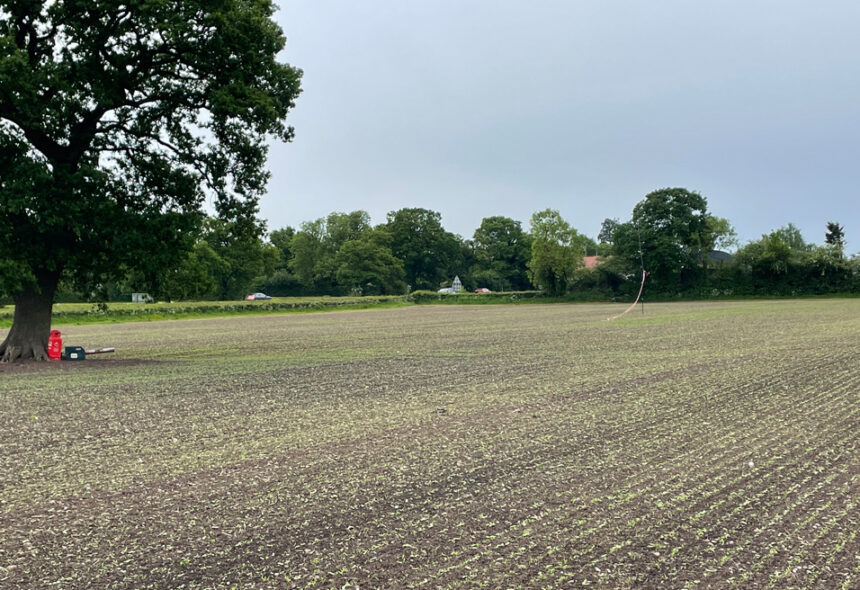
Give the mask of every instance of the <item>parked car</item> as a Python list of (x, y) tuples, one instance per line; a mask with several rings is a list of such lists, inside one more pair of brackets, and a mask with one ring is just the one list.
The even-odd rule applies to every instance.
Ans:
[(480, 294), (491, 293), (491, 290), (487, 288), (479, 288), (474, 291), (475, 294)]
[(442, 288), (437, 291), (439, 293), (451, 293), (451, 294), (455, 293), (455, 291), (453, 287), (445, 287), (447, 288)]
[(257, 300), (269, 300), (273, 298), (264, 293), (258, 292), (253, 294), (248, 295), (245, 299), (250, 301)]

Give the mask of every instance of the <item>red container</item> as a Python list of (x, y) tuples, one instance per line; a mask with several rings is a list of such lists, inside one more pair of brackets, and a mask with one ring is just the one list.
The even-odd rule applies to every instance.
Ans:
[(58, 361), (61, 359), (62, 341), (61, 332), (58, 330), (52, 330), (50, 334), (47, 351), (50, 360)]

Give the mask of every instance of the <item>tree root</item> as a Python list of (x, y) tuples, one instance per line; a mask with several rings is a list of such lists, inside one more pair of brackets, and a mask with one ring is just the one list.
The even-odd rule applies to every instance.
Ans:
[(19, 350), (15, 347), (8, 347), (4, 345), (0, 347), (0, 362), (6, 363), (11, 362), (15, 360), (19, 357)]
[(0, 362), (7, 363), (14, 362), (20, 360), (28, 360), (45, 361), (49, 360), (46, 351), (38, 348), (30, 347), (23, 348), (16, 346), (7, 346), (5, 342), (0, 345)]

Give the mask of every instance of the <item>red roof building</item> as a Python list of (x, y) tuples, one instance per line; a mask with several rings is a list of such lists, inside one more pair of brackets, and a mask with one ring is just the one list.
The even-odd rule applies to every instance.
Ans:
[(594, 269), (602, 263), (598, 256), (584, 256), (583, 260), (585, 268)]

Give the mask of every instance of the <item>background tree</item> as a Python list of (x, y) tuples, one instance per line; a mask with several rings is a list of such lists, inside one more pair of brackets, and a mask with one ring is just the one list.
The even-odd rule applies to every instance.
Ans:
[(806, 242), (798, 228), (791, 223), (762, 236), (760, 240), (750, 242), (738, 251), (736, 258), (738, 272), (734, 278), (736, 288), (745, 288), (749, 294), (770, 294), (793, 295), (847, 292), (852, 290), (852, 266), (850, 261), (846, 261), (839, 250), (830, 245), (820, 246)]
[(709, 214), (706, 219), (706, 230), (704, 247), (708, 250), (735, 250), (739, 245), (737, 234), (734, 228), (728, 220), (724, 218), (715, 216)]
[(269, 238), (270, 243), (278, 250), (279, 254), (277, 263), (274, 272), (255, 281), (250, 291), (261, 291), (272, 296), (298, 296), (311, 294), (312, 290), (306, 288), (291, 271), (289, 267), (289, 262), (292, 257), (291, 243), (297, 231), (293, 227), (287, 226), (280, 229), (272, 231)]
[[(227, 300), (241, 298), (253, 290), (255, 283), (263, 277), (274, 272), (280, 260), (280, 251), (273, 245), (262, 240), (260, 227), (257, 222), (237, 223), (211, 217), (205, 220), (202, 236), (178, 267), (168, 270), (159, 282), (159, 293), (175, 300), (204, 299)], [(125, 288), (135, 291), (145, 290), (140, 276), (132, 272)]]
[(457, 258), (458, 269), (454, 271), (454, 275), (460, 277), (464, 290), (471, 290), (477, 287), (486, 287), (493, 288), (485, 284), (476, 282), (481, 278), (474, 275), (475, 271), (478, 270), (478, 261), (475, 249), (475, 244), (473, 240), (469, 239), (463, 239), (460, 235), (455, 235), (459, 248), (459, 255)]
[(805, 251), (805, 247), (800, 250), (793, 248), (785, 239), (782, 233), (778, 230), (762, 236), (760, 240), (751, 242), (739, 250), (736, 256), (739, 263), (748, 266), (751, 273), (758, 278), (771, 283), (779, 282), (780, 278), (789, 272), (793, 254), (796, 261), (800, 251)]
[(378, 229), (364, 232), (355, 239), (345, 242), (340, 248), (335, 258), (337, 280), (342, 285), (364, 295), (393, 294), (403, 294), (406, 288), (405, 275), (402, 261), (394, 257), (390, 248), (391, 236), (385, 231)]
[(313, 221), (303, 222), (290, 243), (290, 258), (288, 266), (302, 285), (315, 292), (319, 290), (325, 290), (331, 287), (330, 283), (329, 270), (331, 265), (327, 259), (329, 254), (325, 245), (325, 218), (320, 218)]
[(613, 235), (613, 252), (627, 262), (632, 274), (636, 275), (643, 263), (653, 285), (659, 290), (675, 292), (691, 285), (704, 276), (703, 265), (707, 252), (714, 240), (708, 229), (707, 200), (697, 193), (681, 188), (666, 188), (650, 193), (634, 207), (631, 221), (618, 226)]
[(592, 238), (583, 234), (580, 234), (581, 238), (581, 242), (583, 250), (582, 255), (585, 256), (591, 256), (604, 255), (608, 252), (607, 245), (600, 244)]
[(257, 224), (226, 221), (216, 218), (208, 218), (205, 224), (203, 239), (217, 256), (220, 263), (211, 267), (212, 277), (216, 285), (215, 298), (221, 300), (240, 299), (250, 291), (255, 279), (272, 273), (280, 259), (280, 251), (272, 244), (263, 242)]
[(225, 262), (205, 240), (200, 240), (188, 254), (179, 266), (169, 270), (165, 275), (162, 294), (171, 300), (202, 300), (217, 299), (219, 291), (218, 277), (229, 271)]
[(825, 234), (825, 243), (837, 249), (840, 254), (844, 250), (845, 240), (844, 228), (837, 222), (829, 221), (826, 225), (827, 230)]
[(551, 295), (560, 295), (565, 293), (577, 269), (583, 265), (582, 257), (586, 246), (586, 239), (568, 224), (556, 210), (548, 209), (533, 214), (530, 222), (531, 246), (531, 255), (528, 267), (531, 282)]
[(442, 281), (453, 278), (453, 274), (462, 272), (462, 254), (460, 248), (460, 240), (454, 235), (444, 230), (441, 223), (441, 215), (437, 212), (419, 208), (405, 208), (388, 214), (384, 229), (391, 237), (391, 248), (394, 256), (403, 261), (407, 283), (414, 289), (428, 289), (435, 290)]
[(603, 244), (613, 244), (613, 233), (619, 224), (619, 220), (616, 218), (607, 218), (602, 222), (600, 231), (598, 235), (598, 243)]
[(339, 250), (346, 242), (360, 239), (362, 235), (371, 230), (369, 213), (362, 211), (355, 211), (350, 213), (333, 212), (326, 217), (302, 224), (300, 230), (293, 238), (290, 244), (291, 259), (288, 266), (295, 274), (297, 279), (307, 288), (316, 293), (325, 294), (338, 294), (338, 282), (336, 276), (338, 265), (336, 258)]
[(326, 219), (326, 228), (325, 239), (328, 248), (332, 253), (337, 253), (344, 244), (349, 241), (359, 240), (365, 233), (371, 231), (370, 216), (366, 211), (360, 210), (348, 213), (334, 212), (328, 215)]
[(523, 230), (520, 222), (506, 217), (494, 216), (484, 218), (474, 233), (472, 241), (475, 263), (472, 267), (472, 279), (476, 284), (495, 290), (525, 290), (531, 287), (528, 277), (528, 264), (531, 253), (531, 237)]
[(296, 233), (293, 227), (289, 226), (272, 231), (269, 238), (270, 243), (278, 249), (280, 255), (276, 270), (280, 270), (288, 268), (288, 264), (291, 257), (291, 252), (290, 248), (292, 240)]
[(789, 223), (771, 233), (776, 236), (777, 236), (791, 249), (797, 252), (810, 251), (812, 247), (812, 244), (808, 244), (803, 237), (800, 229), (792, 223)]
[(300, 91), (300, 71), (275, 60), (286, 40), (272, 18), (275, 8), (270, 0), (186, 0), (182, 2), (90, 0), (21, 1), (0, 0), (0, 261), (0, 290), (13, 293), (15, 312), (12, 328), (0, 348), (2, 359), (45, 358), (54, 294), (61, 277), (74, 282), (83, 293), (132, 269), (153, 280), (178, 263), (194, 243), (205, 197), (210, 196), (220, 217), (230, 221), (253, 218), (266, 183), (266, 139), (272, 135), (288, 142), (294, 133), (283, 122)]

